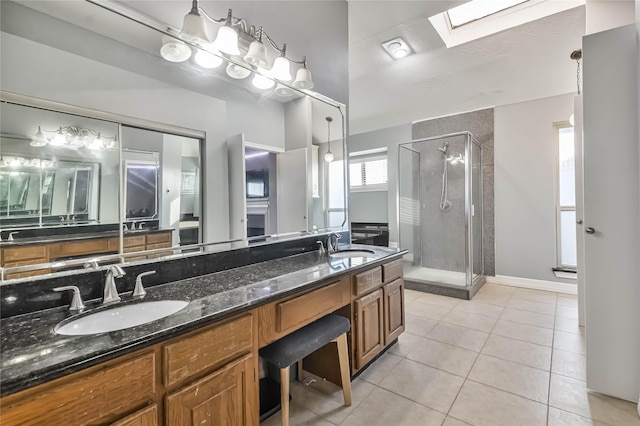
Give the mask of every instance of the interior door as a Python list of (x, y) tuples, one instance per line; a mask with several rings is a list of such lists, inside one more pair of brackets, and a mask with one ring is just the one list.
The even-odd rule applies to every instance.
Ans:
[(587, 389), (633, 401), (637, 400), (640, 390), (640, 310), (638, 306), (640, 299), (640, 217), (638, 121), (638, 57), (635, 26), (629, 25), (583, 37), (584, 77), (583, 111), (584, 115), (584, 232), (585, 268)]
[(247, 238), (247, 227), (246, 222), (247, 218), (246, 205), (246, 178), (245, 155), (245, 144), (243, 134), (231, 136), (227, 141), (228, 157), (229, 193), (230, 240), (243, 239)]
[(279, 153), (277, 156), (277, 201), (278, 207), (277, 230), (278, 234), (303, 231), (308, 229), (309, 202), (308, 201), (309, 195), (307, 189), (308, 184), (307, 169), (307, 148), (300, 148)]

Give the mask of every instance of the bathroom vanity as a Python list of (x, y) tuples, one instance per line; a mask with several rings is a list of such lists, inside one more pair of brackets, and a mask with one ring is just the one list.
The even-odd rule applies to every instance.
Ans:
[[(314, 251), (148, 288), (146, 300), (182, 299), (191, 301), (186, 308), (169, 317), (133, 328), (85, 336), (61, 336), (52, 331), (56, 324), (71, 315), (66, 309), (60, 308), (7, 318), (2, 323), (2, 380), (1, 419), (3, 424), (46, 424), (188, 425), (210, 420), (215, 424), (255, 425), (259, 423), (258, 349), (334, 311), (350, 319), (349, 348), (352, 375), (356, 375), (404, 331), (404, 302), (401, 252), (395, 249), (369, 246), (354, 246), (368, 251), (341, 258)], [(339, 383), (338, 364), (324, 353), (336, 352), (334, 348), (326, 347), (304, 359), (304, 369)]]

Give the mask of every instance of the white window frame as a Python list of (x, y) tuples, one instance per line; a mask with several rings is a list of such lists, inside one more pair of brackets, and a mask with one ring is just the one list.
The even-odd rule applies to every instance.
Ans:
[[(388, 157), (386, 148), (378, 149), (349, 153), (349, 165), (348, 169), (349, 175), (349, 192), (363, 192), (384, 191), (388, 191)], [(369, 161), (381, 160), (384, 159), (387, 164), (387, 182), (379, 184), (352, 185), (351, 174), (351, 165), (357, 163), (362, 164)]]
[[(555, 123), (553, 127), (554, 135), (554, 176), (555, 198), (556, 222), (555, 232), (556, 246), (556, 267), (561, 268), (575, 269), (577, 265), (562, 264), (562, 240), (561, 217), (561, 213), (565, 211), (576, 211), (576, 202), (571, 206), (560, 204), (560, 159), (559, 155), (560, 143), (560, 130), (566, 128), (573, 128), (574, 126), (567, 121)], [(575, 158), (575, 147), (574, 149), (574, 160)], [(575, 175), (575, 168), (574, 170), (574, 177)]]

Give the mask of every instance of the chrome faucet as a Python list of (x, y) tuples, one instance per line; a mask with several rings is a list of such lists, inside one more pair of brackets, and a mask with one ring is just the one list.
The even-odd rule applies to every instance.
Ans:
[(120, 301), (121, 299), (118, 294), (117, 288), (115, 284), (115, 278), (120, 278), (126, 274), (120, 266), (116, 265), (109, 266), (106, 277), (104, 288), (103, 305), (107, 304), (116, 303)]
[(8, 238), (7, 242), (8, 241), (14, 241), (14, 239), (13, 235), (19, 233), (19, 231), (13, 231), (15, 232), (10, 232)]
[(333, 232), (335, 233), (331, 233), (327, 238), (327, 241), (326, 248), (328, 252), (334, 252), (338, 250), (338, 241), (341, 237), (341, 234), (337, 233)]

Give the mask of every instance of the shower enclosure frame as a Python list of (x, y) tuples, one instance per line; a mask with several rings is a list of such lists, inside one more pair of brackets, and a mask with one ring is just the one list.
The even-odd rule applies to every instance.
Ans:
[[(483, 233), (484, 225), (483, 162), (481, 145), (469, 131), (452, 133), (414, 140), (399, 144), (397, 163), (398, 171), (396, 185), (396, 228), (398, 232), (398, 245), (402, 248), (402, 241), (400, 221), (400, 190), (401, 181), (400, 177), (401, 163), (400, 149), (405, 149), (417, 153), (420, 165), (421, 152), (411, 146), (421, 143), (426, 143), (449, 138), (463, 136), (467, 138), (464, 149), (465, 155), (464, 203), (465, 213), (464, 225), (465, 229), (465, 287), (458, 287), (448, 283), (429, 282), (429, 284), (439, 286), (469, 290), (468, 299), (480, 288), (471, 291), (475, 284), (484, 282), (484, 238)], [(478, 166), (480, 170), (478, 181), (479, 208), (481, 209), (481, 217), (479, 229), (473, 226), (473, 215), (475, 207), (472, 197), (473, 169), (472, 144), (476, 146), (480, 154)], [(476, 255), (480, 255), (480, 271), (474, 276), (473, 263)], [(474, 252), (474, 235), (477, 231), (479, 234), (480, 254)], [(422, 194), (423, 180), (418, 178), (418, 193)], [(422, 252), (423, 232), (419, 232), (419, 243)], [(420, 230), (423, 226), (422, 216), (420, 217)], [(420, 204), (424, 200), (420, 199)]]

